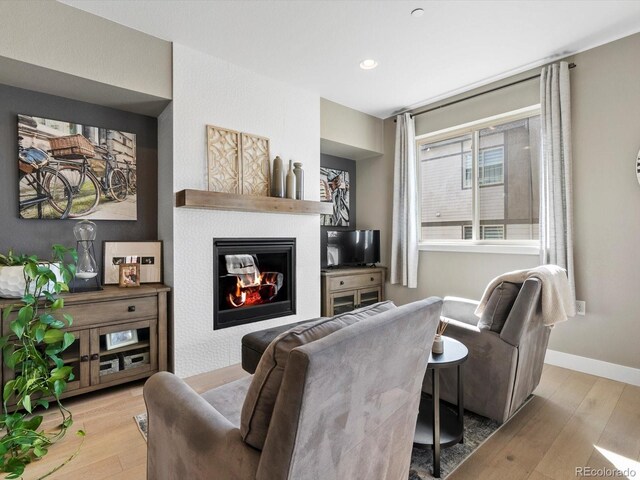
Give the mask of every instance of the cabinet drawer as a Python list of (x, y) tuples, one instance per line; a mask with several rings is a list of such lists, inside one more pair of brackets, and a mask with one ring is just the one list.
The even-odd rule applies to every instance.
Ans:
[(116, 321), (125, 321), (158, 316), (157, 297), (153, 297), (145, 297), (114, 300), (106, 302), (100, 302), (65, 306), (61, 312), (70, 314), (73, 318), (73, 328), (100, 323), (106, 323)]
[(382, 277), (380, 272), (371, 272), (371, 273), (352, 275), (338, 276), (330, 279), (329, 286), (330, 291), (346, 289), (360, 288), (370, 286), (376, 286), (382, 284)]

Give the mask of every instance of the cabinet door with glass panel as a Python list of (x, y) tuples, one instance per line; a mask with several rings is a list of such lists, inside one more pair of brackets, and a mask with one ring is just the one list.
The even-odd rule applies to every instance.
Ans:
[(131, 377), (144, 377), (158, 369), (157, 342), (157, 321), (153, 320), (140, 321), (91, 329), (91, 385), (107, 384)]
[(348, 290), (330, 294), (330, 315), (335, 315), (351, 311), (358, 307), (358, 290)]
[[(62, 397), (68, 396), (69, 393), (90, 385), (89, 364), (89, 330), (72, 331), (68, 332), (74, 335), (75, 340), (60, 356), (65, 366), (71, 367), (72, 371), (72, 377), (66, 384), (65, 392)], [(3, 363), (2, 375), (3, 383), (13, 379), (22, 372), (19, 370), (13, 370)], [(8, 405), (16, 405), (13, 400), (9, 398)], [(11, 336), (9, 342), (14, 341), (18, 338)], [(48, 360), (52, 368), (55, 362)], [(41, 347), (44, 352), (45, 345)], [(40, 397), (34, 396), (33, 400)]]
[(358, 302), (357, 306), (358, 308), (367, 306), (372, 305), (381, 301), (382, 297), (382, 287), (372, 287), (358, 290)]

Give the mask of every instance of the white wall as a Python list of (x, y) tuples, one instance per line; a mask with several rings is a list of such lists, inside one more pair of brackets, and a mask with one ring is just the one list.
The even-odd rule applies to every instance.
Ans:
[[(320, 235), (319, 216), (230, 212), (173, 208), (174, 355), (175, 373), (183, 377), (238, 363), (241, 358), (241, 337), (251, 331), (319, 316), (320, 306)], [(180, 45), (174, 44), (173, 55), (174, 76), (173, 117), (173, 190), (177, 191), (187, 188), (206, 189), (206, 146), (205, 125), (211, 124), (270, 138), (271, 155), (303, 162), (305, 173), (305, 198), (319, 200), (320, 132), (319, 96), (268, 78)], [(213, 317), (212, 238), (217, 237), (270, 237), (297, 237), (297, 315), (213, 331)]]

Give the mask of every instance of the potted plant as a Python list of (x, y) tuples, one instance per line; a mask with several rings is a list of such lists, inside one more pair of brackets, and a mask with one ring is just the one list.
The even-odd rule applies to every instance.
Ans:
[[(0, 471), (8, 473), (7, 479), (20, 478), (29, 463), (46, 455), (49, 447), (62, 438), (73, 423), (71, 412), (61, 404), (60, 397), (65, 390), (68, 381), (73, 380), (72, 367), (65, 364), (62, 354), (75, 342), (73, 333), (64, 332), (63, 328), (72, 326), (72, 316), (63, 313), (64, 299), (58, 295), (68, 290), (68, 284), (74, 277), (77, 253), (60, 245), (53, 245), (53, 262), (45, 263), (32, 256), (22, 256), (8, 255), (13, 263), (20, 262), (23, 271), (24, 289), (20, 303), (7, 307), (2, 314), (5, 319), (13, 315), (10, 325), (11, 333), (0, 337), (0, 346), (6, 366), (15, 372), (15, 376), (5, 382), (3, 390), (3, 410), (0, 416), (0, 427), (2, 435), (0, 439)], [(43, 418), (42, 414), (33, 414), (34, 409), (40, 407), (47, 409), (53, 404), (60, 412), (61, 422), (53, 432), (40, 429)], [(66, 461), (41, 478), (46, 477), (60, 468), (75, 456), (77, 451)], [(52, 264), (57, 264), (61, 279), (56, 274), (52, 268)], [(68, 255), (74, 260), (70, 263), (66, 262)]]
[[(24, 266), (27, 260), (44, 264), (50, 262), (40, 261), (36, 256), (16, 255), (11, 249), (7, 255), (0, 254), (0, 297), (9, 298), (21, 298), (25, 291), (25, 283)], [(57, 264), (51, 264), (51, 269), (56, 275), (56, 280), (63, 280), (61, 272)], [(34, 294), (35, 284), (33, 284), (29, 293)], [(52, 284), (46, 286), (49, 291), (54, 288)]]

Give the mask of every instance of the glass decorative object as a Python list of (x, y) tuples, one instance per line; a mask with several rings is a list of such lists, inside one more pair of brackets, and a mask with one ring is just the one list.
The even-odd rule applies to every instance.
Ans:
[(82, 287), (77, 287), (78, 281), (74, 282), (74, 286), (73, 291), (86, 290), (100, 290), (99, 272), (95, 256), (94, 241), (95, 243), (97, 227), (96, 224), (88, 220), (84, 220), (76, 223), (73, 230), (76, 241), (78, 256), (75, 279), (83, 280), (87, 285), (91, 279), (95, 281), (95, 286), (86, 285)]

